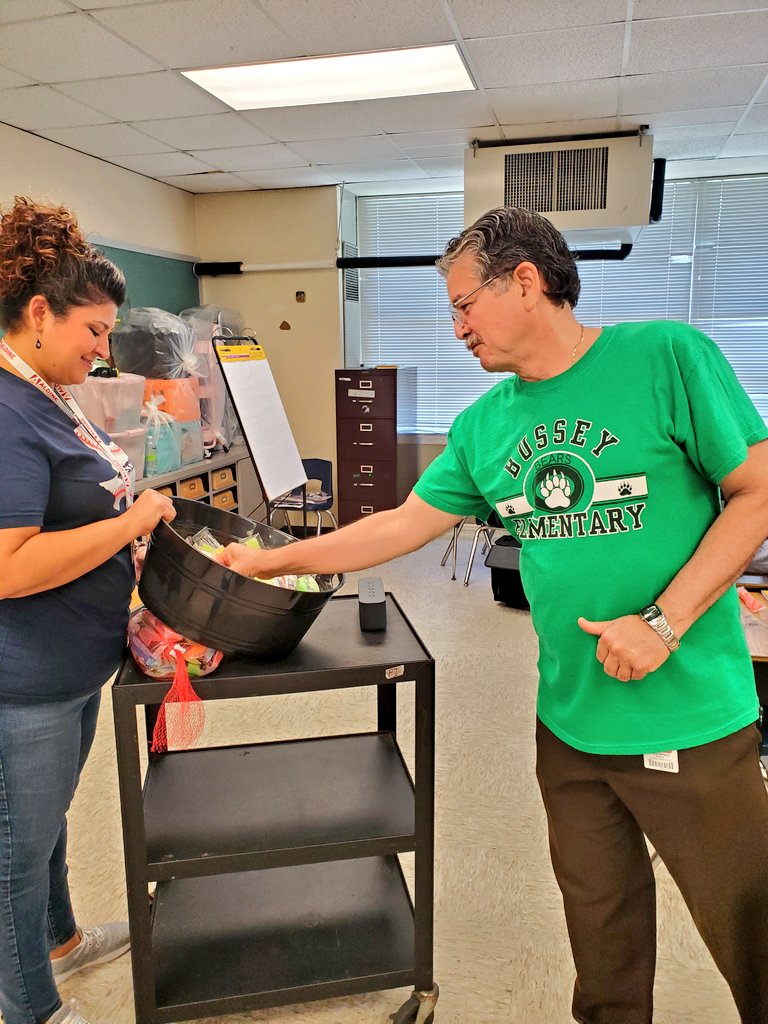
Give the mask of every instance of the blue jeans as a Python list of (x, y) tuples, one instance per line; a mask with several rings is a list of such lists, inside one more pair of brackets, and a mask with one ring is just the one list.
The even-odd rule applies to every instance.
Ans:
[(0, 1007), (6, 1024), (43, 1024), (62, 1003), (50, 967), (49, 950), (70, 940), (77, 931), (68, 889), (66, 857), (67, 837), (66, 816), (94, 738), (100, 700), (100, 693), (65, 701), (28, 704), (0, 703)]

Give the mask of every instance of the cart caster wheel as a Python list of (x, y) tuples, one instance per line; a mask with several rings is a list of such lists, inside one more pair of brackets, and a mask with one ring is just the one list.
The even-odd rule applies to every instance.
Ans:
[[(421, 1003), (419, 999), (415, 996), (411, 996), (405, 1004), (395, 1013), (389, 1016), (393, 1024), (415, 1024)], [(424, 1024), (433, 1024), (434, 1020), (434, 1014), (429, 1015)]]

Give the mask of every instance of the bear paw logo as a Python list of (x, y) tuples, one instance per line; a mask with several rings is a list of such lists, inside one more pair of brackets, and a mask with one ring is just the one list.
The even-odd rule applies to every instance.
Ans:
[(554, 472), (549, 474), (539, 483), (539, 492), (547, 507), (551, 509), (564, 508), (569, 508), (572, 489), (571, 481), (564, 475)]
[(624, 482), (618, 485), (618, 491), (619, 495), (624, 496), (628, 496), (632, 494), (632, 486), (628, 482)]

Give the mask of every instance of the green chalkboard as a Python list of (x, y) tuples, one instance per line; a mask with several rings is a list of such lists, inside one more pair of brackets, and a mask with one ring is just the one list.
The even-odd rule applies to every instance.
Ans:
[(147, 254), (104, 245), (96, 246), (124, 272), (127, 283), (127, 301), (121, 312), (125, 312), (128, 308), (142, 306), (156, 307), (175, 314), (186, 308), (199, 305), (199, 283), (193, 272), (193, 264), (189, 261)]

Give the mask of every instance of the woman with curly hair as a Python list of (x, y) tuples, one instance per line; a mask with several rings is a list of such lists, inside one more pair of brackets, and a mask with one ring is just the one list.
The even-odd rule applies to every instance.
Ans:
[(118, 957), (129, 945), (127, 925), (119, 923), (77, 928), (66, 881), (67, 812), (94, 737), (101, 687), (117, 667), (124, 649), (129, 602), (135, 579), (131, 558), (131, 543), (175, 515), (171, 500), (149, 489), (133, 501), (135, 474), (128, 457), (83, 415), (66, 386), (83, 382), (95, 359), (108, 356), (108, 337), (126, 293), (122, 271), (87, 243), (70, 211), (19, 197), (0, 219), (0, 353), (0, 761), (0, 1009), (6, 1024), (87, 1024), (74, 1005), (63, 1005), (56, 984), (80, 969)]

